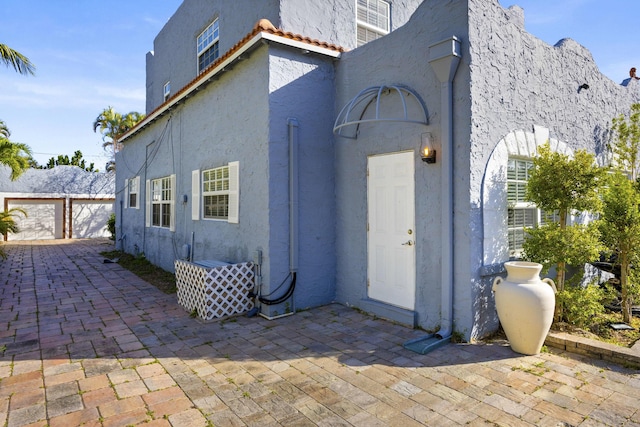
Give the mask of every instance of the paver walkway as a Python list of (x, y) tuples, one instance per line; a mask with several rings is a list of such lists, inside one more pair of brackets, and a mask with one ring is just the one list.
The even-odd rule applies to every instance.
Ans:
[(111, 249), (110, 243), (82, 240), (3, 244), (10, 257), (0, 265), (0, 425), (17, 426), (237, 426), (408, 426), (426, 425), (437, 426), (458, 425), (551, 426), (640, 425), (640, 374), (615, 365), (592, 364), (589, 359), (552, 350), (537, 356), (523, 356), (513, 353), (505, 343), (479, 344), (450, 344), (423, 356), (403, 349), (401, 343), (422, 333), (368, 316), (349, 308), (334, 304), (275, 320), (240, 317), (222, 322), (201, 323), (178, 306), (175, 295), (166, 295), (115, 264), (105, 264), (98, 251)]

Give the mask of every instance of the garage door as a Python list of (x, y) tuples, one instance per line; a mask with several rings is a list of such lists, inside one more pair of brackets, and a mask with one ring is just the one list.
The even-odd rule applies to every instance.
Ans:
[(21, 231), (15, 234), (11, 233), (7, 236), (8, 241), (24, 240), (63, 239), (64, 209), (64, 200), (9, 200), (7, 204), (8, 208), (23, 208), (27, 213), (27, 218), (19, 214), (16, 218), (16, 223)]
[(114, 210), (114, 200), (92, 200), (74, 199), (70, 201), (71, 213), (70, 236), (73, 238), (86, 238), (109, 237), (110, 235), (107, 229), (107, 221), (109, 217)]

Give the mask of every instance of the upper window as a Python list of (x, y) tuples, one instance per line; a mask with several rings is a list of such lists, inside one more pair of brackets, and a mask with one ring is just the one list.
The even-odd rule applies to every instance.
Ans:
[(225, 166), (204, 171), (203, 170), (202, 177), (203, 217), (213, 219), (227, 219), (229, 208), (229, 166)]
[(163, 177), (165, 178), (156, 179), (151, 181), (151, 203), (152, 207), (151, 216), (151, 225), (159, 227), (170, 228), (172, 224), (172, 207), (174, 198), (173, 191), (173, 181), (172, 177)]
[(507, 175), (508, 226), (509, 255), (512, 257), (517, 257), (521, 254), (525, 237), (525, 229), (535, 227), (550, 222), (557, 221), (557, 215), (553, 213), (549, 214), (539, 209), (532, 203), (525, 200), (526, 189), (527, 181), (529, 180), (530, 172), (533, 167), (533, 161), (526, 159), (522, 159), (510, 158), (508, 162)]
[(225, 220), (230, 223), (239, 223), (239, 162), (230, 162), (228, 165), (202, 171), (198, 170), (192, 171), (192, 220), (199, 220), (202, 218), (208, 219)]
[(197, 41), (198, 71), (199, 74), (203, 71), (219, 57), (219, 28), (218, 19), (217, 19), (212, 23), (198, 36)]
[(168, 81), (164, 84), (163, 91), (163, 97), (165, 102), (170, 98), (171, 92), (170, 81)]
[(388, 2), (383, 0), (357, 0), (357, 45), (360, 46), (366, 43), (389, 33), (390, 23), (390, 6)]
[(129, 180), (127, 184), (128, 197), (127, 204), (128, 202), (128, 207), (133, 208), (138, 208), (139, 183), (140, 177), (136, 177)]

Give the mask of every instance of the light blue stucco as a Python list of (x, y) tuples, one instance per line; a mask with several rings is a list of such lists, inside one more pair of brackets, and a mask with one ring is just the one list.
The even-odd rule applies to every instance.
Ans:
[[(300, 309), (338, 301), (388, 318), (433, 330), (441, 328), (447, 289), (453, 293), (453, 328), (471, 340), (485, 335), (498, 327), (490, 284), (507, 257), (503, 165), (510, 154), (534, 154), (537, 146), (549, 139), (564, 150), (584, 148), (596, 153), (601, 164), (607, 164), (604, 150), (611, 118), (623, 112), (640, 99), (638, 85), (623, 87), (601, 74), (588, 51), (571, 39), (551, 46), (525, 32), (522, 8), (503, 9), (496, 0), (392, 1), (392, 33), (356, 49), (355, 44), (355, 0), (337, 0), (321, 3), (304, 0), (252, 2), (186, 0), (156, 38), (153, 55), (147, 57), (147, 110), (154, 118), (125, 138), (123, 151), (117, 155), (117, 195), (123, 201), (124, 180), (141, 175), (141, 207), (117, 209), (124, 250), (144, 252), (151, 261), (172, 271), (174, 260), (182, 257), (182, 246), (193, 244), (194, 258), (239, 262), (252, 260), (257, 249), (263, 252), (263, 291), (272, 292), (286, 279), (290, 269), (289, 143), (292, 135), (289, 124), (295, 123), (298, 175), (297, 245), (298, 263), (295, 308)], [(416, 297), (414, 310), (402, 309), (368, 298), (367, 231), (367, 162), (368, 156), (407, 151), (415, 152)], [(418, 94), (428, 114), (428, 124), (389, 122), (361, 124), (356, 140), (333, 135), (334, 120), (343, 106), (365, 88), (382, 85), (405, 85)], [(192, 219), (191, 171), (221, 166), (238, 160), (240, 167), (239, 223)], [(175, 230), (145, 226), (144, 181), (176, 174)], [(243, 53), (205, 82), (196, 79), (195, 37), (217, 16), (221, 23), (220, 53)], [(454, 37), (460, 44), (460, 61), (454, 76), (449, 100), (430, 62), (430, 46)], [(438, 153), (452, 151), (452, 194), (442, 194), (446, 181), (445, 158), (426, 165), (418, 155), (424, 133), (428, 132)], [(443, 226), (452, 223), (452, 281), (448, 284), (443, 273)], [(257, 39), (245, 38), (259, 18), (268, 18), (277, 28), (309, 39), (282, 32)], [(186, 85), (189, 95), (162, 105), (162, 84), (170, 79), (174, 95)], [(387, 117), (396, 115), (401, 105), (383, 93), (380, 112)], [(444, 147), (446, 122), (450, 117), (453, 128), (451, 146)], [(332, 47), (315, 44), (311, 38), (341, 46), (348, 51), (338, 54)], [(265, 315), (282, 314), (283, 307), (262, 307)], [(441, 207), (452, 196), (453, 212)], [(442, 111), (450, 100), (453, 106), (451, 116)], [(577, 90), (585, 82), (590, 89)]]

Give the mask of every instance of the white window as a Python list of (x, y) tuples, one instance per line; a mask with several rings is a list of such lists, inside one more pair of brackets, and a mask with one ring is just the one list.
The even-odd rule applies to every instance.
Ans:
[(146, 194), (147, 200), (146, 225), (155, 227), (168, 228), (173, 231), (174, 230), (175, 212), (175, 175), (170, 176), (147, 181), (147, 185)]
[(203, 71), (219, 57), (219, 28), (218, 19), (217, 19), (207, 27), (197, 38), (198, 74)]
[(192, 219), (199, 220), (201, 217), (205, 219), (225, 220), (230, 223), (238, 223), (239, 201), (239, 162), (232, 162), (227, 165), (202, 171), (196, 169), (192, 173)]
[(126, 207), (139, 209), (139, 199), (140, 177), (138, 176), (130, 179), (125, 180), (125, 201)]
[(390, 6), (388, 2), (383, 0), (357, 0), (357, 45), (360, 46), (366, 43), (389, 33), (390, 23)]
[(163, 91), (163, 98), (165, 102), (168, 100), (171, 94), (171, 92), (170, 81), (168, 81), (164, 84)]
[(558, 219), (556, 214), (549, 214), (537, 208), (536, 205), (525, 200), (526, 187), (530, 172), (533, 167), (533, 160), (525, 159), (510, 158), (508, 162), (507, 175), (508, 226), (509, 256), (518, 258), (521, 254), (525, 237), (525, 228), (532, 228)]

